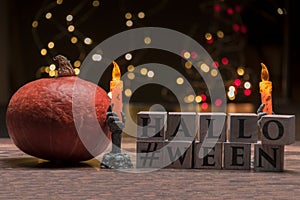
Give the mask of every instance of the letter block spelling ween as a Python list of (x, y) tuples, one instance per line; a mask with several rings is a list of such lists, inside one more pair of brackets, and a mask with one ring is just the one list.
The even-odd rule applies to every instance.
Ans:
[(235, 143), (229, 142), (231, 143), (225, 142), (224, 145), (224, 169), (235, 169), (246, 170), (250, 170), (251, 164), (250, 166), (251, 152), (251, 144), (249, 143)]
[(271, 172), (272, 171), (276, 171), (280, 172), (283, 171), (284, 167), (284, 146), (280, 145), (272, 145), (258, 144), (254, 144), (254, 170), (257, 171), (267, 171)]
[(199, 142), (195, 142), (194, 151), (194, 168), (211, 169), (222, 169), (222, 151), (223, 143), (219, 142), (215, 144), (211, 143), (212, 144), (206, 143), (203, 144)]
[(211, 143), (221, 142), (225, 142), (226, 130), (226, 113), (198, 113), (199, 125), (200, 143), (206, 142)]
[(261, 120), (261, 124), (262, 144), (283, 145), (287, 145), (291, 144), (295, 142), (295, 116), (293, 115), (264, 115)]
[(167, 124), (167, 112), (149, 112), (145, 111), (143, 112), (139, 112), (137, 115), (137, 122), (138, 126), (137, 131), (137, 140), (143, 140), (141, 141), (148, 140), (159, 140), (164, 141), (165, 139), (165, 132)]
[(149, 141), (137, 141), (137, 148), (136, 167), (139, 168), (161, 168), (164, 162), (163, 160), (164, 158), (162, 149), (164, 145), (164, 142), (162, 141), (153, 141), (147, 140)]
[(257, 142), (258, 138), (258, 128), (257, 124), (258, 118), (257, 114), (251, 113), (228, 113), (228, 119), (227, 117), (228, 127), (228, 141), (231, 142), (255, 143)]
[(196, 135), (196, 113), (194, 112), (169, 112), (167, 122), (166, 139), (169, 140), (192, 141), (195, 139)]
[(192, 152), (193, 146), (191, 141), (180, 141), (173, 140), (173, 141), (164, 143), (163, 153), (164, 159), (164, 165), (167, 164), (166, 168), (192, 168), (192, 156), (193, 158)]

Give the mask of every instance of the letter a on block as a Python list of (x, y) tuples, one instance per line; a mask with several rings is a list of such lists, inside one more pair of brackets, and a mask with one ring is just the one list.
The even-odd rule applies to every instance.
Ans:
[(261, 125), (262, 143), (262, 144), (281, 145), (288, 145), (294, 143), (295, 139), (295, 116), (293, 115), (266, 115), (261, 118), (260, 127)]

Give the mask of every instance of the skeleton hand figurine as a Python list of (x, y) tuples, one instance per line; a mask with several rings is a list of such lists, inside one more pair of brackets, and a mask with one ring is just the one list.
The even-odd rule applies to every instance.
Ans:
[[(263, 112), (263, 110), (265, 106), (265, 104), (261, 104), (257, 110), (258, 119), (257, 123), (260, 128), (261, 126), (261, 120), (262, 116), (267, 115), (267, 113), (265, 112)], [(272, 114), (275, 114), (273, 111)]]
[(120, 153), (121, 151), (121, 144), (122, 132), (125, 125), (125, 116), (123, 112), (121, 112), (122, 120), (121, 122), (117, 115), (114, 111), (113, 113), (113, 104), (110, 104), (110, 105), (108, 108), (106, 115), (106, 122), (109, 127), (112, 134), (112, 148), (111, 153)]

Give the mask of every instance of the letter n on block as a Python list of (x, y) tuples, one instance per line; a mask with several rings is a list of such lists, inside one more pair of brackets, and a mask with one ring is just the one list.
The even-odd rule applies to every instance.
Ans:
[(262, 117), (260, 122), (262, 137), (261, 142), (262, 140), (262, 144), (283, 145), (288, 145), (294, 143), (295, 139), (295, 116), (293, 115), (266, 115)]
[(225, 142), (226, 126), (226, 113), (221, 113), (215, 112), (209, 113), (198, 113), (199, 125), (200, 142), (203, 143), (208, 143)]
[(137, 140), (143, 141), (148, 140), (158, 140), (162, 141), (165, 140), (165, 131), (167, 124), (167, 112), (159, 112), (153, 111), (155, 112), (146, 111), (142, 111), (137, 114), (137, 121), (138, 125), (137, 130)]
[(203, 143), (197, 142), (195, 143), (194, 152), (194, 168), (205, 169), (222, 169), (222, 151), (223, 143), (217, 142), (219, 143)]
[(231, 142), (255, 143), (256, 143), (258, 139), (258, 129), (257, 122), (258, 118), (257, 114), (251, 113), (229, 113), (228, 116), (228, 141)]
[(257, 171), (263, 171), (268, 172), (266, 171), (275, 172), (279, 172), (283, 171), (284, 167), (284, 146), (280, 145), (274, 145), (258, 144), (254, 144), (254, 170)]
[(174, 140), (179, 141), (177, 140), (184, 141), (192, 141), (195, 139), (196, 135), (196, 113), (194, 112), (169, 112), (168, 115), (167, 124), (166, 139), (170, 140)]
[(164, 167), (163, 164), (163, 158), (164, 158), (162, 149), (164, 145), (164, 142), (162, 141), (138, 141), (137, 143), (136, 150), (137, 154), (136, 155), (136, 167), (139, 168), (160, 168)]
[(176, 141), (174, 140), (170, 142), (165, 142), (165, 145), (163, 149), (164, 161), (166, 168), (192, 168), (192, 156), (193, 142), (187, 141)]
[(251, 149), (251, 143), (233, 143), (225, 142), (224, 145), (224, 169), (235, 169), (246, 170), (250, 170)]

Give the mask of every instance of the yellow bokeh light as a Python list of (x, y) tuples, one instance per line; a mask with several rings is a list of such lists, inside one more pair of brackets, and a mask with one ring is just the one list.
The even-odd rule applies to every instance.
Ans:
[(59, 5), (63, 3), (63, 0), (57, 0), (57, 4)]
[(217, 36), (220, 38), (224, 38), (224, 32), (220, 30), (218, 31), (217, 32)]
[(52, 17), (52, 13), (48, 12), (47, 14), (46, 12), (45, 18), (47, 19), (51, 19)]
[(50, 49), (54, 48), (54, 42), (49, 42), (48, 45), (49, 50)]
[(147, 75), (149, 78), (153, 78), (155, 74), (154, 73), (152, 70), (149, 70), (147, 74)]
[(81, 63), (81, 61), (80, 60), (76, 60), (74, 63), (74, 67), (80, 67)]
[(135, 68), (133, 65), (128, 65), (127, 69), (129, 72), (133, 72)]
[(198, 103), (200, 103), (202, 101), (202, 97), (199, 95), (195, 97), (195, 101)]
[(144, 39), (144, 43), (148, 45), (149, 44), (151, 43), (151, 38), (149, 37), (145, 37)]
[(182, 85), (184, 83), (184, 79), (182, 77), (178, 77), (176, 80), (176, 82), (178, 85)]
[(51, 64), (49, 67), (50, 70), (53, 71), (57, 68), (56, 67), (54, 64)]
[(75, 29), (74, 25), (70, 25), (69, 27), (68, 25), (68, 30), (69, 32), (73, 32)]
[(218, 70), (216, 69), (212, 69), (211, 72), (211, 76), (216, 77), (218, 74)]
[(247, 81), (247, 82), (244, 83), (244, 88), (246, 89), (250, 89), (251, 87), (251, 83)]
[(147, 75), (148, 70), (145, 68), (141, 68), (140, 73), (143, 75)]
[(237, 73), (239, 76), (243, 76), (245, 73), (244, 67), (240, 67), (237, 69)]
[(51, 71), (53, 70), (49, 71), (49, 75), (50, 77), (54, 77), (56, 75), (55, 71)]
[(208, 65), (204, 63), (203, 62), (200, 66), (200, 68), (203, 72), (208, 73), (210, 69)]
[(87, 36), (84, 40), (84, 43), (88, 45), (91, 45), (92, 43), (92, 39), (88, 37)]
[(229, 91), (234, 93), (236, 89), (234, 86), (230, 86), (229, 89)]
[(80, 72), (80, 69), (78, 68), (74, 68), (74, 71), (77, 76)]
[(284, 13), (282, 9), (281, 8), (277, 8), (277, 12), (279, 15), (283, 15)]
[(38, 20), (37, 22), (36, 20), (32, 22), (32, 26), (33, 28), (37, 28), (38, 26)]
[(205, 36), (206, 40), (211, 40), (212, 38), (212, 34), (208, 33), (206, 33)]
[(97, 54), (93, 54), (92, 59), (94, 61), (101, 61), (102, 59), (102, 55), (100, 54), (95, 53)]
[(70, 13), (68, 16), (67, 14), (66, 20), (70, 22), (71, 21), (73, 20), (73, 17)]
[(183, 55), (185, 59), (189, 59), (191, 55), (187, 50), (186, 53), (185, 51)]
[(77, 37), (73, 36), (71, 39), (71, 42), (74, 44), (76, 44), (78, 41)]
[(126, 61), (127, 60), (131, 60), (132, 58), (132, 54), (131, 53), (127, 53), (125, 56)]
[(191, 69), (192, 67), (192, 62), (190, 61), (186, 61), (185, 64), (185, 68), (187, 69)]
[(127, 19), (131, 19), (132, 18), (132, 14), (129, 12), (125, 14), (125, 18)]
[(138, 15), (139, 18), (141, 19), (145, 18), (145, 13), (143, 12), (139, 12)]
[(131, 72), (127, 74), (128, 79), (133, 80), (135, 78), (135, 74)]
[(131, 27), (133, 26), (133, 21), (132, 20), (128, 20), (127, 22), (126, 20), (126, 26)]
[(125, 89), (124, 93), (125, 95), (125, 96), (129, 97), (133, 94), (132, 93), (131, 89)]
[(41, 54), (41, 55), (45, 56), (47, 53), (47, 51), (44, 47), (43, 50), (42, 48), (40, 52)]
[(48, 66), (44, 68), (44, 71), (47, 73), (51, 72), (50, 71), (50, 67)]
[(98, 7), (100, 4), (101, 3), (97, 0), (94, 0), (92, 3), (93, 7)]

